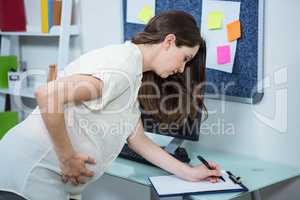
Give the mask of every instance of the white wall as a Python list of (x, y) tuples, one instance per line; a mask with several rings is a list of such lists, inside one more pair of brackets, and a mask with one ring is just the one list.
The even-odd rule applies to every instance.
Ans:
[[(70, 57), (70, 61), (74, 59), (83, 53), (93, 49), (102, 47), (109, 44), (120, 43), (123, 41), (122, 17), (122, 7), (121, 0), (100, 1), (94, 0), (74, 0), (75, 4), (75, 11), (74, 22), (80, 24), (80, 36), (72, 37), (70, 44), (71, 48)], [(57, 38), (49, 38), (25, 37), (21, 38), (22, 48), (21, 55), (23, 60), (27, 62), (29, 67), (34, 68), (45, 67), (52, 63), (56, 63), (58, 42)], [(34, 21), (28, 23), (32, 29), (39, 29), (35, 27), (40, 22), (36, 20), (31, 20), (36, 18), (40, 14), (36, 11), (39, 7), (39, 1), (25, 0), (26, 13), (30, 16), (28, 20)], [(38, 55), (41, 59), (36, 59)]]
[[(260, 104), (252, 106), (237, 103), (227, 102), (222, 105), (219, 101), (207, 100), (207, 105), (209, 110), (213, 111), (217, 110), (216, 114), (211, 114), (207, 122), (206, 126), (211, 127), (218, 121), (224, 122), (225, 127), (233, 123), (234, 131), (226, 135), (226, 128), (218, 134), (212, 133), (201, 136), (199, 144), (185, 144), (191, 145), (193, 150), (200, 150), (203, 146), (209, 148), (225, 151), (243, 154), (267, 160), (278, 162), (297, 167), (300, 167), (300, 161), (299, 157), (300, 153), (299, 143), (300, 139), (300, 122), (299, 118), (300, 106), (299, 80), (300, 68), (300, 52), (298, 48), (300, 44), (300, 40), (299, 36), (300, 30), (299, 15), (300, 1), (296, 0), (280, 1), (282, 0), (266, 0), (265, 33), (265, 79), (270, 81), (270, 86), (265, 91), (265, 96)], [(283, 184), (278, 184), (272, 187), (265, 189), (262, 193), (263, 199), (299, 199), (300, 195), (299, 191), (300, 183), (300, 179), (294, 179)]]
[[(205, 125), (206, 129), (200, 138), (199, 143), (189, 143), (185, 144), (194, 150), (198, 150), (203, 146), (208, 148), (217, 149), (222, 151), (235, 152), (267, 160), (279, 162), (293, 166), (300, 167), (300, 158), (299, 160), (300, 149), (298, 144), (300, 140), (300, 122), (299, 117), (300, 109), (300, 95), (298, 85), (300, 70), (300, 52), (298, 48), (300, 45), (299, 35), (300, 31), (299, 14), (300, 0), (266, 0), (265, 39), (265, 74), (269, 81), (270, 87), (265, 90), (265, 95), (261, 103), (253, 106), (244, 104), (228, 102), (223, 103), (219, 101), (207, 100), (207, 105), (210, 112), (217, 112), (211, 114)], [(120, 43), (122, 39), (121, 0), (100, 1), (96, 0), (81, 0), (81, 23), (82, 31), (81, 38), (73, 41), (72, 59), (79, 54), (80, 47), (83, 52), (112, 43)], [(41, 66), (48, 62), (55, 62), (56, 50), (51, 39), (46, 41), (37, 41), (33, 39), (24, 39), (23, 57), (28, 61), (29, 65)], [(280, 185), (265, 191), (264, 196), (268, 199), (276, 199), (273, 193), (276, 188), (276, 192), (277, 199), (299, 197), (297, 191), (300, 186), (299, 180), (294, 180), (284, 185)], [(216, 130), (219, 122), (225, 126), (225, 130)], [(233, 126), (234, 131), (227, 132), (230, 126)], [(208, 127), (214, 127), (212, 131), (208, 131)], [(38, 57), (44, 59), (36, 59), (38, 54)]]
[[(253, 106), (237, 103), (207, 100), (208, 109), (212, 112), (218, 111), (210, 115), (208, 120), (205, 125), (205, 135), (201, 135), (199, 145), (193, 145), (194, 150), (201, 146), (222, 150), (223, 151), (236, 152), (286, 164), (300, 167), (300, 148), (297, 148), (300, 138), (299, 127), (300, 95), (297, 82), (300, 71), (300, 52), (298, 48), (300, 41), (299, 35), (300, 31), (300, 24), (297, 20), (300, 1), (294, 0), (285, 1), (277, 0), (266, 0), (265, 36), (265, 79), (270, 82), (270, 86), (265, 91), (265, 95), (261, 103)], [(233, 123), (234, 131), (226, 135), (226, 131), (213, 131), (208, 134), (207, 127), (212, 126), (219, 121), (223, 122), (225, 127), (229, 127)]]

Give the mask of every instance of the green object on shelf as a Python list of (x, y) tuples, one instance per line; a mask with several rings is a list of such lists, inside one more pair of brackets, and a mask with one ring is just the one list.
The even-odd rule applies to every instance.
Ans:
[(19, 119), (18, 114), (17, 112), (0, 112), (0, 140), (7, 132), (8, 131), (13, 127), (19, 123)]
[(0, 56), (0, 88), (8, 88), (8, 71), (11, 70), (17, 70), (17, 56)]

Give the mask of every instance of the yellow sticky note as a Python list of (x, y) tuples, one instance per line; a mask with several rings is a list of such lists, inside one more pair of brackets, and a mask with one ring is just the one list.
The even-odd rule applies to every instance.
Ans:
[(208, 15), (208, 29), (221, 29), (223, 25), (223, 17), (224, 17), (223, 13), (219, 12), (210, 12)]
[(154, 15), (153, 10), (150, 6), (146, 5), (145, 5), (141, 11), (139, 13), (137, 18), (141, 21), (146, 24), (153, 16)]

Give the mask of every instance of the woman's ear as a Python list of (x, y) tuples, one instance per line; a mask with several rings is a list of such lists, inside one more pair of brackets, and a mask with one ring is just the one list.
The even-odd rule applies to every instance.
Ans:
[(173, 34), (168, 34), (165, 38), (163, 42), (163, 47), (167, 49), (171, 47), (171, 46), (175, 44), (176, 38), (177, 37)]

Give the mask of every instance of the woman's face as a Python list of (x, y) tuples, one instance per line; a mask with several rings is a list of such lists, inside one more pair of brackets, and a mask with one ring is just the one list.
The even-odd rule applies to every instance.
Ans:
[(175, 35), (171, 34), (169, 34), (161, 44), (161, 48), (156, 60), (155, 61), (155, 68), (154, 70), (156, 74), (163, 78), (167, 78), (167, 77), (176, 73), (181, 73), (184, 71), (186, 63), (188, 62), (195, 56), (199, 49), (199, 45), (192, 47), (183, 46), (179, 47), (176, 46), (175, 41), (176, 40)]

